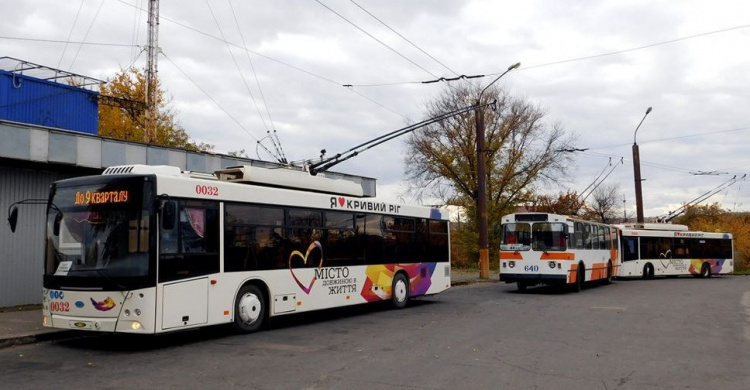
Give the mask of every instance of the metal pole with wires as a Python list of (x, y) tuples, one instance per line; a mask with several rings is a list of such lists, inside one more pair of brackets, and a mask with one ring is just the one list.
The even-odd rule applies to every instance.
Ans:
[(146, 101), (147, 106), (146, 113), (146, 119), (144, 131), (144, 142), (148, 144), (156, 139), (157, 107), (156, 96), (158, 65), (157, 57), (160, 50), (158, 46), (159, 5), (158, 0), (150, 0), (148, 10), (149, 14), (148, 19), (148, 44), (147, 49), (148, 53), (146, 75), (147, 82)]
[(480, 278), (485, 279), (489, 278), (489, 239), (487, 214), (486, 175), (486, 157), (485, 134), (484, 111), (481, 104), (481, 99), (484, 92), (502, 77), (512, 70), (520, 67), (520, 62), (512, 65), (484, 88), (480, 92), (475, 105), (476, 139), (477, 169), (477, 214), (479, 225), (479, 258)]
[(642, 184), (640, 168), (639, 148), (636, 141), (636, 133), (648, 114), (652, 111), (652, 107), (648, 107), (641, 121), (635, 130), (634, 135), (634, 142), (632, 147), (634, 171), (635, 191), (636, 203), (637, 223), (641, 224), (644, 222), (642, 192)]

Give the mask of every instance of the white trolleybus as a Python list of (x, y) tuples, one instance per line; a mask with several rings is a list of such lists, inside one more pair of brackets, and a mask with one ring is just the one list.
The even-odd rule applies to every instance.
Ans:
[(135, 165), (109, 168), (101, 175), (63, 180), (51, 185), (46, 226), (46, 256), (43, 281), (43, 322), (46, 327), (99, 331), (150, 334), (231, 322), (241, 331), (250, 332), (261, 328), (268, 317), (377, 301), (391, 301), (398, 308), (405, 306), (410, 298), (435, 294), (450, 288), (449, 230), (447, 216), (438, 209), (389, 204), (362, 197), (363, 187), (324, 175), (313, 176), (301, 171), (252, 166), (232, 167), (212, 175), (186, 173), (176, 167)]
[(502, 217), (502, 226), (500, 252), (500, 281), (517, 284), (519, 291), (525, 291), (527, 287), (540, 284), (551, 285), (555, 284), (568, 285), (575, 291), (580, 291), (585, 281), (603, 280), (609, 284), (619, 265), (618, 258), (617, 229), (609, 225), (581, 220), (566, 216), (549, 213), (516, 213)]
[(734, 268), (733, 253), (733, 236), (728, 233), (714, 233), (694, 231), (689, 231), (687, 226), (681, 225), (647, 223), (635, 225), (619, 225), (620, 234), (622, 262), (617, 277), (641, 277), (645, 279), (651, 279), (655, 276), (670, 276), (689, 275), (707, 277), (712, 275), (732, 273)]

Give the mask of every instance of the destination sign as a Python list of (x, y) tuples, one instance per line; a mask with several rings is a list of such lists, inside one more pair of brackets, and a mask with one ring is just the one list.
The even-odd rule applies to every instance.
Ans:
[(128, 202), (129, 196), (129, 190), (122, 190), (118, 191), (112, 190), (114, 191), (77, 191), (75, 194), (75, 205), (96, 205), (103, 204), (124, 203)]

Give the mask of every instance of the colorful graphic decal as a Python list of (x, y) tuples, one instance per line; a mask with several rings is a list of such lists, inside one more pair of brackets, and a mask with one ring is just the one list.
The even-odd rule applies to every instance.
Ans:
[(323, 258), (323, 250), (322, 246), (318, 241), (314, 241), (314, 242), (310, 244), (306, 251), (304, 255), (299, 251), (296, 250), (291, 253), (288, 260), (289, 269), (293, 278), (298, 285), (305, 293), (309, 295), (315, 282), (318, 278), (317, 273), (307, 285), (303, 284), (295, 273), (292, 264), (293, 260), (297, 258), (297, 257), (302, 260), (303, 265), (306, 265), (309, 257), (312, 251), (317, 247), (320, 251), (320, 261), (318, 265), (318, 270), (322, 267), (324, 259)]
[(719, 274), (721, 271), (724, 263), (727, 259), (707, 259), (703, 260), (699, 259), (694, 259), (690, 261), (689, 272), (694, 275), (697, 275), (701, 273), (701, 269), (703, 262), (708, 263), (710, 267), (711, 274)]
[[(366, 279), (362, 290), (361, 295), (366, 301), (370, 302), (389, 299), (391, 295), (392, 281), (394, 276), (398, 271), (403, 270), (409, 275), (410, 296), (424, 295), (431, 285), (431, 277), (436, 267), (436, 263), (420, 263), (407, 265), (393, 264), (368, 266), (366, 270)], [(378, 289), (374, 289), (373, 286), (378, 286)]]
[[(329, 267), (323, 268), (324, 260), (322, 245), (317, 241), (313, 241), (308, 247), (305, 253), (296, 250), (291, 253), (288, 260), (289, 269), (292, 277), (302, 291), (306, 294), (310, 294), (317, 281), (321, 281), (322, 287), (328, 291), (328, 295), (348, 294), (357, 292), (357, 278), (350, 274), (350, 267)], [(396, 273), (402, 270), (408, 274), (410, 289), (410, 295), (415, 296), (424, 295), (431, 286), (431, 278), (436, 267), (435, 263), (402, 264), (377, 265), (369, 266), (365, 269), (366, 279), (362, 288), (361, 296), (369, 302), (390, 299), (393, 278)], [(314, 262), (319, 252), (319, 260), (312, 277), (309, 281), (302, 281), (300, 276), (295, 272), (295, 268), (307, 267)]]
[(114, 308), (116, 305), (114, 301), (111, 297), (107, 297), (104, 301), (98, 302), (91, 298), (90, 299), (92, 303), (92, 304), (97, 310), (102, 311), (108, 311)]

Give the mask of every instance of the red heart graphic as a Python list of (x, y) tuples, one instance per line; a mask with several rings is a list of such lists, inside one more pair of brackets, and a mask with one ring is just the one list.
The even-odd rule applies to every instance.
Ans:
[(313, 277), (308, 286), (304, 286), (296, 275), (292, 266), (292, 260), (295, 256), (299, 256), (303, 260), (303, 264), (306, 264), (309, 255), (313, 249), (318, 248), (321, 253), (321, 257), (318, 269), (322, 268), (323, 262), (323, 252), (322, 245), (317, 241), (315, 241), (309, 245), (305, 254), (304, 255), (299, 251), (296, 250), (291, 253), (288, 261), (290, 270), (293, 278), (299, 286), (308, 296), (314, 284), (318, 277)]
[(341, 207), (343, 207), (345, 203), (345, 199), (343, 197), (339, 197), (338, 200)]

